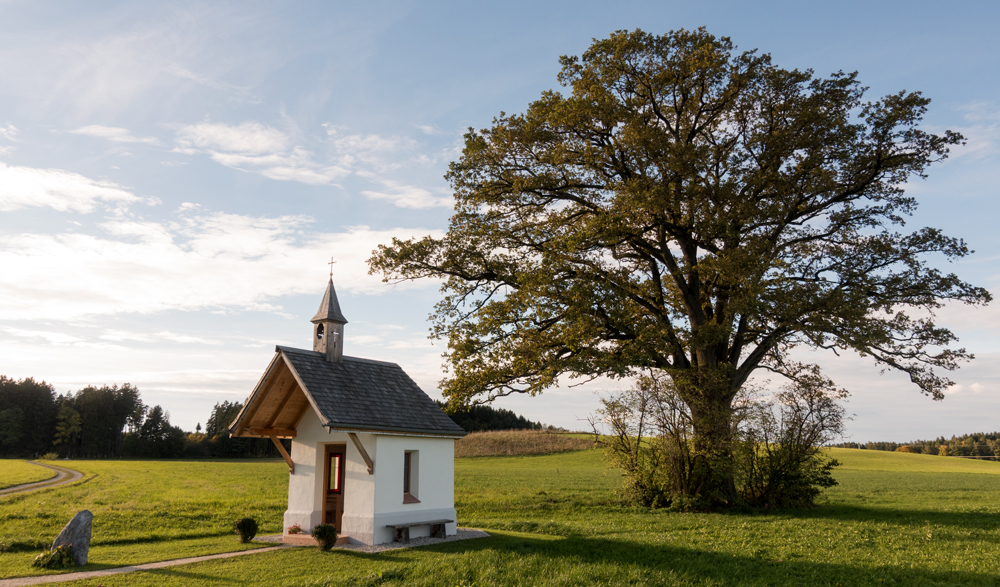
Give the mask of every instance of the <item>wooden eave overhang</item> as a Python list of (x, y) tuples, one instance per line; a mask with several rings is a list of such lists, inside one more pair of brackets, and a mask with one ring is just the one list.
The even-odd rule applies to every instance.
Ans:
[(298, 423), (312, 403), (293, 369), (279, 351), (274, 357), (241, 411), (229, 428), (234, 437), (262, 437), (295, 438)]
[(237, 437), (266, 437), (271, 439), (288, 465), (290, 473), (294, 473), (294, 463), (279, 439), (296, 437), (298, 423), (309, 408), (316, 409), (312, 401), (291, 365), (287, 362), (279, 351), (275, 355), (268, 367), (242, 409), (230, 427), (231, 435)]

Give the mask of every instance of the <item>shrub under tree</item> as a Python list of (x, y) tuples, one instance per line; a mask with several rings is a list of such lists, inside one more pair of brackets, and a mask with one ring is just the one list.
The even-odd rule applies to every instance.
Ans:
[[(758, 391), (741, 391), (734, 402), (732, 468), (738, 497), (735, 503), (763, 508), (804, 507), (812, 505), (822, 489), (836, 484), (831, 472), (837, 461), (824, 455), (819, 448), (843, 434), (845, 412), (840, 402), (847, 392), (835, 388), (829, 380), (811, 370), (769, 397)], [(623, 472), (625, 479), (622, 495), (625, 501), (640, 505), (688, 510), (711, 508), (714, 497), (696, 485), (706, 477), (697, 469), (705, 464), (698, 459), (693, 443), (694, 433), (691, 411), (679, 395), (672, 381), (662, 373), (654, 372), (639, 379), (631, 389), (603, 397), (594, 425), (603, 424), (605, 434), (596, 435), (611, 463)]]

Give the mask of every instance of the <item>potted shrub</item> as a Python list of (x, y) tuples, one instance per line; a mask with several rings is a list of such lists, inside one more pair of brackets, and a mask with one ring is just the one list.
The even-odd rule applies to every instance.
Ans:
[(327, 551), (334, 546), (337, 540), (338, 536), (335, 526), (331, 524), (318, 524), (313, 529), (311, 535), (316, 539), (319, 549), (323, 551)]
[(241, 543), (249, 543), (257, 534), (259, 527), (257, 521), (250, 517), (245, 517), (234, 523), (234, 532), (239, 535)]

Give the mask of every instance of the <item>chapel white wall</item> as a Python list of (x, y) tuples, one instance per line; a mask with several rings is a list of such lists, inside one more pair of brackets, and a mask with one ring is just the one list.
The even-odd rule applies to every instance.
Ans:
[(321, 424), (318, 417), (313, 410), (308, 410), (296, 428), (296, 437), (292, 439), (290, 455), (295, 466), (294, 473), (289, 475), (288, 498), (288, 508), (284, 515), (283, 523), (284, 533), (292, 524), (298, 524), (308, 533), (313, 527), (321, 522), (324, 460), (323, 448), (320, 443), (325, 440), (326, 433)]
[[(457, 520), (454, 504), (454, 440), (449, 438), (384, 435), (377, 435), (375, 439), (379, 456), (376, 460), (374, 502), (374, 543), (392, 542), (393, 530), (384, 527), (388, 524), (443, 519)], [(415, 496), (421, 502), (410, 504), (403, 504), (403, 489), (404, 455), (405, 451), (417, 451), (419, 456), (412, 484)], [(430, 531), (429, 525), (410, 528), (410, 538), (428, 536)], [(453, 536), (457, 531), (457, 523), (451, 523), (446, 525), (446, 533)]]
[[(325, 487), (325, 445), (342, 444), (346, 446), (346, 456), (344, 490), (345, 504), (342, 520), (342, 534), (350, 537), (352, 541), (367, 544), (391, 542), (394, 534), (385, 524), (442, 519), (457, 520), (454, 504), (454, 439), (357, 433), (358, 437), (375, 463), (374, 475), (368, 474), (367, 465), (346, 432), (330, 432), (322, 426), (314, 410), (308, 410), (297, 426), (297, 435), (292, 441), (291, 457), (295, 465), (295, 473), (289, 476), (288, 505), (283, 521), (284, 531), (297, 522), (307, 533), (321, 521)], [(418, 451), (413, 490), (420, 503), (403, 504), (403, 460), (405, 451)], [(414, 538), (429, 535), (429, 526), (419, 526), (410, 529), (410, 536)], [(457, 523), (446, 525), (446, 533), (451, 536), (457, 532)]]
[[(374, 543), (374, 518), (376, 485), (375, 476), (368, 473), (367, 466), (359, 451), (346, 432), (334, 432), (333, 435), (342, 435), (347, 444), (345, 480), (344, 486), (345, 498), (345, 508), (342, 520), (342, 534), (350, 537), (352, 541), (370, 545)], [(357, 437), (364, 447), (369, 456), (376, 464), (375, 470), (378, 470), (378, 450), (375, 436), (371, 434), (358, 433)]]
[[(330, 444), (341, 444), (346, 446), (346, 454), (344, 490), (344, 513), (342, 519), (342, 534), (371, 545), (373, 530), (374, 496), (375, 491), (374, 477), (368, 474), (366, 466), (358, 450), (345, 432), (331, 432), (323, 426), (313, 410), (308, 410), (297, 426), (297, 435), (292, 441), (292, 450), (290, 455), (295, 465), (295, 473), (289, 475), (288, 506), (283, 518), (284, 533), (289, 526), (298, 523), (306, 533), (322, 521), (323, 502), (325, 498), (325, 462), (326, 446)], [(358, 434), (371, 458), (375, 458), (376, 448), (374, 438), (369, 434)]]

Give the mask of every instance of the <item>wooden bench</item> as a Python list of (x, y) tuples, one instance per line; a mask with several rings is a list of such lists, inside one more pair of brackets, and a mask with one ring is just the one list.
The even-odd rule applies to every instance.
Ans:
[(440, 519), (438, 520), (423, 521), (393, 524), (387, 524), (386, 527), (394, 530), (394, 537), (393, 542), (409, 542), (409, 529), (414, 526), (430, 525), (432, 538), (446, 538), (446, 524), (455, 522), (454, 520)]

